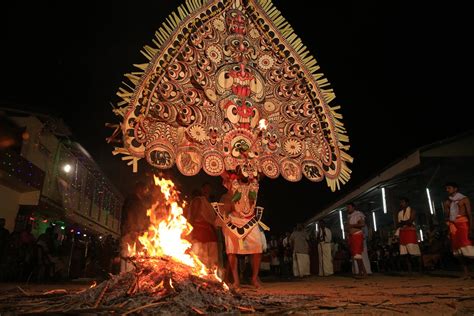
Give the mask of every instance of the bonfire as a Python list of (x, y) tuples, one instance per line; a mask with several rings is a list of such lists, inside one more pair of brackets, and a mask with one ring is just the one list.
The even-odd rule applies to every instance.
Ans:
[(270, 312), (281, 311), (284, 306), (293, 305), (295, 302), (313, 300), (312, 296), (272, 295), (260, 295), (256, 292), (238, 293), (229, 288), (219, 277), (215, 268), (208, 269), (190, 249), (192, 245), (186, 238), (193, 229), (183, 215), (183, 206), (179, 201), (179, 196), (172, 181), (155, 177), (155, 184), (159, 187), (165, 199), (156, 202), (147, 212), (150, 222), (148, 229), (136, 242), (128, 245), (128, 256), (122, 258), (130, 263), (132, 269), (115, 276), (110, 274), (110, 279), (98, 284), (94, 283), (88, 288), (72, 294), (63, 288), (38, 294), (29, 293), (18, 286), (20, 293), (11, 291), (0, 295), (0, 314), (4, 312), (44, 314), (49, 313), (55, 314), (59, 313), (78, 314), (86, 313), (99, 314), (119, 314), (123, 315), (134, 314), (202, 314), (215, 313)]
[[(128, 246), (128, 255), (127, 259), (134, 265), (137, 270), (144, 270), (148, 273), (147, 278), (140, 282), (143, 284), (157, 281), (149, 278), (154, 272), (162, 274), (163, 269), (168, 270), (172, 276), (181, 279), (187, 279), (197, 277), (211, 283), (219, 284), (220, 288), (225, 291), (229, 290), (228, 286), (217, 276), (217, 266), (211, 271), (202, 263), (196, 255), (191, 252), (191, 248), (192, 244), (185, 238), (191, 233), (192, 227), (183, 215), (183, 206), (179, 202), (179, 195), (175, 188), (174, 184), (171, 180), (161, 179), (154, 176), (155, 185), (159, 187), (164, 198), (165, 203), (158, 201), (146, 212), (150, 220), (150, 224), (148, 229), (143, 235), (138, 237), (138, 241)], [(172, 283), (172, 278), (168, 280)]]
[(253, 311), (251, 300), (247, 299), (232, 291), (219, 277), (216, 269), (208, 269), (190, 250), (192, 245), (186, 238), (193, 229), (183, 215), (183, 206), (179, 200), (179, 195), (172, 181), (155, 177), (155, 185), (159, 186), (165, 201), (157, 201), (147, 212), (150, 222), (148, 230), (134, 243), (128, 246), (128, 256), (121, 259), (132, 264), (132, 269), (115, 276), (111, 275), (110, 279), (80, 292), (71, 294), (64, 290), (56, 290), (37, 295), (32, 295), (22, 290), (22, 296), (6, 296), (1, 303), (11, 302), (0, 307), (0, 311), (13, 310), (17, 312), (32, 312), (36, 313), (55, 312), (67, 312), (80, 313), (84, 312), (129, 314), (134, 313), (146, 314), (167, 313), (199, 313), (241, 311)]

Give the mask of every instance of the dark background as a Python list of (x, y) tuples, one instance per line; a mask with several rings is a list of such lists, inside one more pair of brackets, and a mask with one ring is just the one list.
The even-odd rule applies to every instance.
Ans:
[[(468, 48), (472, 43), (472, 24), (466, 7), (456, 6), (455, 2), (385, 1), (274, 1), (316, 58), (336, 92), (336, 103), (340, 104), (352, 146), (349, 152), (355, 159), (352, 165), (353, 178), (340, 192), (332, 193), (325, 183), (316, 184), (303, 179), (300, 183), (290, 183), (282, 179), (262, 181), (258, 203), (266, 207), (265, 222), (277, 231), (291, 229), (296, 222), (305, 220), (342, 194), (378, 173), (385, 166), (420, 146), (452, 136), (472, 128), (473, 120), (469, 112), (472, 102), (468, 96), (472, 53)], [(104, 141), (111, 131), (103, 126), (105, 122), (116, 122), (110, 106), (119, 99), (115, 95), (125, 72), (133, 70), (132, 64), (146, 62), (139, 51), (143, 45), (149, 44), (164, 18), (183, 1), (155, 0), (151, 1), (96, 1), (19, 1), (3, 3), (1, 47), (2, 82), (0, 88), (0, 106), (19, 107), (60, 117), (71, 127), (73, 137), (87, 149), (116, 186), (126, 195), (135, 181), (144, 177), (144, 172), (151, 169), (142, 161), (139, 174), (133, 176), (131, 169), (117, 157), (111, 155), (112, 147)], [(202, 174), (192, 178), (181, 177), (176, 170), (171, 172), (186, 194), (206, 180), (219, 186), (219, 180)]]

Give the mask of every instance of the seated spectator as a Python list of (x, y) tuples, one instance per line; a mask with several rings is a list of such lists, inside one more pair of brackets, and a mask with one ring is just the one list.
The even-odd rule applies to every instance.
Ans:
[(442, 255), (444, 245), (439, 233), (435, 227), (428, 235), (428, 246), (424, 250), (422, 258), (424, 268), (430, 270), (434, 270), (440, 266), (441, 258), (441, 253)]

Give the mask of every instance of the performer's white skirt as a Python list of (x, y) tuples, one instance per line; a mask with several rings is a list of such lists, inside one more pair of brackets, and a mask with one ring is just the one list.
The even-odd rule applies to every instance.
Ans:
[(409, 254), (415, 256), (420, 256), (421, 254), (420, 249), (418, 244), (417, 244), (409, 243), (411, 244), (404, 245), (400, 245), (400, 255), (405, 255)]
[(296, 277), (301, 276), (299, 277), (310, 275), (310, 258), (308, 254), (294, 253), (293, 254), (293, 272)]
[[(227, 228), (224, 228), (224, 232), (226, 249), (226, 254), (251, 254), (262, 253), (262, 235), (258, 226), (259, 225), (255, 225), (246, 236), (239, 241), (239, 238)], [(232, 217), (232, 222), (235, 226), (241, 227), (246, 224), (249, 220), (236, 217)]]

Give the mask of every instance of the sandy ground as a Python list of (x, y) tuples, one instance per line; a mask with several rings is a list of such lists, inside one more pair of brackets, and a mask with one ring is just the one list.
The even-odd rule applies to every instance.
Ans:
[(362, 280), (357, 280), (349, 276), (315, 277), (310, 277), (304, 280), (288, 282), (267, 282), (261, 290), (255, 291), (261, 295), (283, 294), (292, 295), (309, 296), (307, 300), (297, 304), (302, 306), (289, 306), (281, 309), (280, 313), (303, 315), (309, 314), (376, 315), (396, 315), (400, 314), (421, 315), (474, 315), (474, 280), (465, 280), (461, 278), (422, 275), (406, 276), (395, 276), (375, 275)]
[[(436, 276), (430, 275), (396, 276), (374, 275), (362, 280), (357, 280), (347, 276), (335, 276), (323, 278), (317, 277), (311, 277), (301, 280), (294, 280), (282, 282), (268, 280), (261, 289), (257, 290), (244, 286), (241, 291), (242, 294), (254, 297), (267, 297), (275, 295), (288, 297), (288, 303), (269, 307), (265, 314), (275, 314), (311, 315), (315, 314), (362, 315), (397, 315), (401, 314), (418, 315), (474, 315), (474, 280), (468, 280), (440, 275)], [(29, 293), (42, 292), (53, 289), (65, 289), (69, 291), (75, 291), (89, 286), (93, 281), (85, 281), (80, 283), (28, 285), (22, 284), (0, 284), (0, 294), (18, 290), (18, 286)]]

